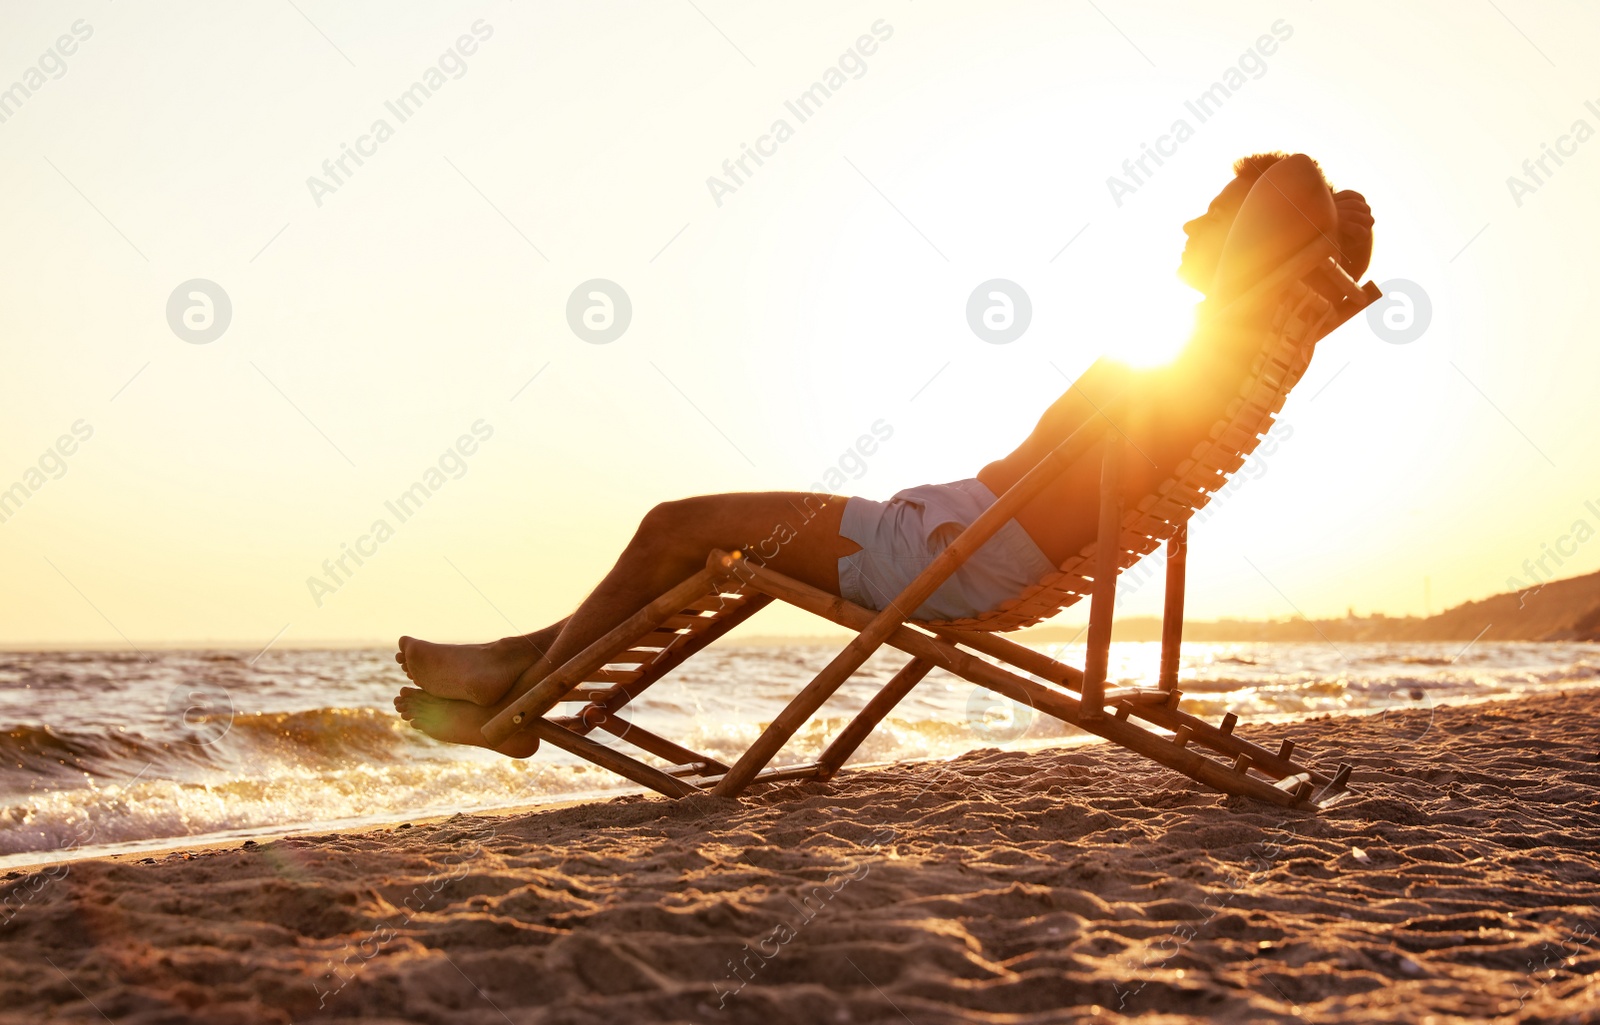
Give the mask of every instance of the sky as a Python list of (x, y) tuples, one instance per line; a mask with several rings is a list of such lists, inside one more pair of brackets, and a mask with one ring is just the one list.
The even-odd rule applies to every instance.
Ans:
[[(1191, 534), (1189, 617), (1425, 613), (1520, 584), (1600, 569), (1600, 442), (1593, 427), (1600, 252), (1600, 82), (1586, 45), (1600, 33), (1600, 10), (1578, 2), (1236, 3), (1202, 14), (1190, 3), (813, 3), (799, 19), (778, 8), (716, 0), (595, 3), (7, 3), (0, 20), (0, 184), (6, 202), (0, 262), (0, 492), (0, 645), (232, 645), (485, 639), (535, 629), (566, 614), (604, 573), (652, 504), (696, 493), (808, 488), (837, 469), (843, 492), (882, 499), (910, 485), (963, 479), (1016, 444), (1047, 405), (1099, 356), (1155, 360), (1181, 343), (1195, 295), (1174, 278), (1183, 221), (1201, 213), (1239, 155), (1268, 148), (1312, 153), (1336, 186), (1364, 192), (1378, 218), (1371, 278), (1406, 299), (1375, 324), (1361, 316), (1328, 338), (1284, 410), (1271, 455), (1257, 459)], [(968, 297), (995, 278), (1025, 291), (1033, 314), (1020, 338), (987, 342), (968, 324)], [(750, 624), (760, 633), (832, 632), (829, 624), (783, 609)], [(1158, 612), (1161, 586), (1129, 580), (1119, 612)], [(1201, 120), (1189, 105), (1228, 78), (1237, 86)]]

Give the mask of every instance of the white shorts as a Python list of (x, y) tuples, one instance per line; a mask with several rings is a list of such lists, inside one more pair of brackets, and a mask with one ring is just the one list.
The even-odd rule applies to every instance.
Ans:
[[(998, 498), (976, 478), (944, 484), (919, 486), (901, 491), (885, 503), (851, 496), (843, 509), (839, 534), (861, 545), (861, 550), (838, 560), (841, 597), (871, 609), (881, 609), (903, 590), (945, 547)], [(1015, 519), (1010, 520), (907, 618), (926, 621), (973, 618), (995, 609), (1057, 568)]]

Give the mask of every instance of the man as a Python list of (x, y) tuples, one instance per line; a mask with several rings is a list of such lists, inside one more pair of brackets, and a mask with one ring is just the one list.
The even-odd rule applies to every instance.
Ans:
[[(963, 481), (907, 489), (885, 502), (801, 492), (744, 493), (703, 496), (660, 504), (648, 513), (611, 571), (571, 616), (536, 633), (475, 645), (446, 645), (402, 636), (396, 658), (417, 688), (403, 688), (394, 705), (410, 724), (441, 741), (488, 746), (511, 757), (528, 757), (539, 741), (525, 732), (492, 746), (480, 733), (482, 725), (557, 667), (662, 593), (703, 567), (709, 550), (746, 548), (756, 538), (779, 538), (772, 555), (763, 544), (759, 561), (776, 571), (876, 610), (889, 601), (953, 538), (1054, 447), (1089, 418), (1116, 401), (1115, 427), (1130, 443), (1122, 484), (1131, 501), (1170, 476), (1231, 400), (1251, 352), (1237, 345), (1250, 331), (1206, 331), (1206, 311), (1221, 308), (1320, 234), (1335, 243), (1351, 276), (1363, 274), (1371, 252), (1372, 213), (1357, 192), (1333, 193), (1314, 160), (1303, 154), (1262, 153), (1235, 163), (1234, 176), (1200, 217), (1188, 222), (1179, 277), (1206, 296), (1195, 335), (1180, 356), (1164, 367), (1138, 372), (1101, 361), (1047, 410), (1032, 433), (1015, 451)], [(1080, 460), (1027, 505), (912, 615), (921, 619), (964, 618), (991, 610), (1093, 542), (1098, 517), (1098, 461)]]

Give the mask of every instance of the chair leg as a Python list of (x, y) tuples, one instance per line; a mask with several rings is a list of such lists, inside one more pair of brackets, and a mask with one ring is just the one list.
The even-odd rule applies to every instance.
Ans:
[(831, 778), (843, 764), (865, 740), (876, 726), (922, 679), (934, 666), (933, 662), (914, 657), (881, 689), (835, 739), (829, 746), (819, 760), (821, 768), (820, 778)]
[(1166, 583), (1162, 630), (1162, 643), (1158, 686), (1169, 693), (1177, 688), (1183, 625), (1186, 577), (1187, 534), (1188, 524), (1182, 524), (1167, 544)]
[(1101, 718), (1104, 714), (1104, 687), (1107, 675), (1116, 586), (1122, 554), (1120, 544), (1121, 522), (1121, 466), (1126, 442), (1120, 435), (1108, 434), (1103, 456), (1100, 486), (1100, 503), (1090, 617), (1082, 694), (1082, 715), (1087, 718)]

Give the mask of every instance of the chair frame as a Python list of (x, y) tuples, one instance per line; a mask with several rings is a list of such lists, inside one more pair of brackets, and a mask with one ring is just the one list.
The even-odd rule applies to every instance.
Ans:
[[(1129, 554), (1121, 546), (1123, 511), (1119, 483), (1126, 441), (1112, 420), (1121, 404), (1111, 403), (1062, 441), (953, 540), (897, 597), (876, 612), (747, 560), (740, 552), (711, 551), (705, 566), (544, 677), (483, 727), (494, 744), (521, 730), (673, 798), (704, 792), (736, 797), (753, 783), (832, 778), (889, 712), (935, 667), (1114, 742), (1218, 790), (1288, 807), (1320, 806), (1348, 788), (1350, 766), (1342, 763), (1331, 776), (1293, 760), (1294, 743), (1286, 739), (1274, 750), (1235, 735), (1233, 712), (1215, 726), (1178, 708), (1188, 529), (1186, 517), (1166, 539), (1166, 583), (1158, 680), (1155, 686), (1106, 687), (1117, 578)], [(1098, 451), (1102, 478), (1086, 655), (1082, 671), (985, 629), (909, 620), (909, 614), (1064, 470)], [(731, 766), (623, 720), (618, 711), (646, 688), (773, 600), (782, 600), (855, 632), (854, 638), (791, 701)], [(1331, 242), (1319, 238), (1210, 319), (1211, 324), (1254, 313), (1299, 281), (1327, 300), (1329, 326), (1313, 343), (1381, 295), (1374, 284), (1359, 285), (1335, 263)], [(785, 744), (871, 655), (885, 645), (912, 656), (812, 763), (768, 769)], [(599, 728), (670, 764), (661, 769), (590, 738)], [(583, 703), (578, 715), (545, 718), (563, 700)]]

